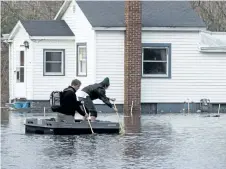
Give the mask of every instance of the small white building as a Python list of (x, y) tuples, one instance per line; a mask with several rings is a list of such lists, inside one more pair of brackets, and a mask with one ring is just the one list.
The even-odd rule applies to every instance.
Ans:
[[(53, 90), (61, 90), (69, 85), (72, 79), (77, 78), (82, 81), (82, 87), (93, 83), (100, 82), (105, 77), (109, 77), (111, 85), (107, 93), (108, 97), (113, 97), (117, 99), (116, 104), (123, 104), (124, 100), (124, 33), (125, 29), (124, 22), (124, 1), (75, 1), (65, 1), (54, 20), (50, 21), (19, 21), (10, 34), (8, 40), (10, 47), (9, 56), (10, 100), (20, 97), (26, 98), (32, 101), (48, 101), (50, 94)], [(141, 101), (143, 110), (147, 112), (158, 111), (171, 112), (179, 112), (184, 106), (184, 102), (188, 99), (193, 102), (199, 104), (200, 100), (204, 98), (209, 98), (211, 103), (226, 103), (225, 97), (226, 93), (226, 33), (221, 32), (219, 33), (206, 31), (206, 27), (202, 20), (198, 15), (191, 7), (188, 1), (142, 1), (142, 27), (143, 65), (141, 87)], [(102, 104), (102, 101), (95, 101), (96, 104)]]

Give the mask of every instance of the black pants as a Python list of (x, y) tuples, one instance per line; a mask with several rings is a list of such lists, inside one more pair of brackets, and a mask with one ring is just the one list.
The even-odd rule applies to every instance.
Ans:
[(95, 107), (90, 97), (88, 96), (85, 98), (83, 98), (79, 97), (80, 102), (81, 101), (84, 101), (84, 105), (86, 109), (87, 110), (89, 111), (87, 113), (91, 115), (89, 116), (93, 116), (97, 117), (97, 112)]

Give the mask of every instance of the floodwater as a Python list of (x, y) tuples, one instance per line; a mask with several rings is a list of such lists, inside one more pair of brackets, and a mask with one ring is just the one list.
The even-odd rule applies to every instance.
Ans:
[[(35, 114), (11, 112), (2, 112), (1, 117), (1, 155), (2, 169), (95, 169), (140, 169), (144, 168), (151, 169), (226, 169), (226, 114), (221, 114), (221, 117), (204, 117), (198, 114), (190, 114), (185, 116), (184, 114), (172, 114), (142, 115), (141, 120), (141, 131), (138, 133), (132, 133), (124, 135), (91, 135), (69, 136), (35, 135), (25, 135), (23, 125), (25, 118), (34, 116), (41, 117), (43, 114)], [(118, 121), (116, 114), (103, 114), (99, 114), (99, 119), (105, 120)]]

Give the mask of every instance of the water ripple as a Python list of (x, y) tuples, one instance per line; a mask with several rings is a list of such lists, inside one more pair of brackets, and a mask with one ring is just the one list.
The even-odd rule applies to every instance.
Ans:
[[(206, 118), (196, 114), (191, 114), (187, 116), (179, 114), (147, 115), (143, 115), (141, 119), (142, 123), (142, 129), (140, 133), (132, 133), (125, 135), (100, 135), (62, 136), (40, 135), (25, 135), (23, 122), (28, 115), (20, 115), (13, 113), (9, 113), (8, 119), (1, 122), (1, 144), (2, 168), (7, 169), (41, 169), (45, 168), (52, 169), (69, 169), (73, 168), (84, 169), (138, 169), (146, 168), (159, 169), (222, 169), (226, 168), (226, 115), (222, 114), (220, 118)], [(114, 114), (105, 114), (99, 119), (117, 121), (117, 116)], [(29, 113), (29, 117), (33, 116)]]

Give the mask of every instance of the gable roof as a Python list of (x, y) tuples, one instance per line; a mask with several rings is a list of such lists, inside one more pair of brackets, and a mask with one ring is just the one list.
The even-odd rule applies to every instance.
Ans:
[(61, 7), (54, 18), (54, 20), (56, 20), (61, 19), (64, 14), (70, 5), (72, 1), (70, 0), (65, 0)]
[(71, 30), (67, 24), (64, 20), (50, 20), (46, 21), (38, 20), (29, 20), (27, 21), (21, 21), (21, 23), (27, 32), (30, 36), (74, 36), (73, 32)]
[[(142, 26), (145, 27), (206, 27), (203, 21), (192, 8), (188, 1), (142, 1)], [(76, 2), (87, 18), (90, 23), (93, 27), (125, 27), (124, 14), (125, 1), (81, 1), (77, 0)]]

